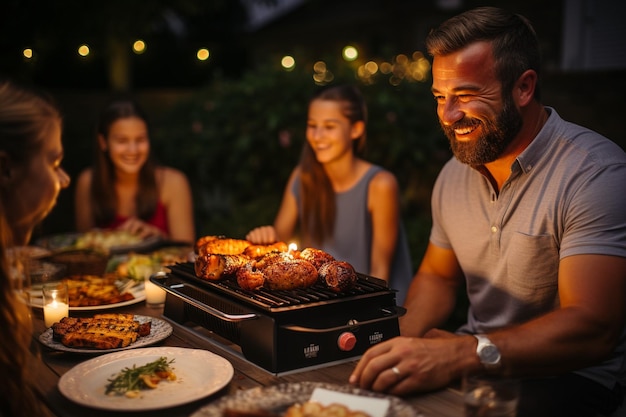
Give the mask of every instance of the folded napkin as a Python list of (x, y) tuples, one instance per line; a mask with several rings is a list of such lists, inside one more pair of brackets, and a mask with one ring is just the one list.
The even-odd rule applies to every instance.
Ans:
[(373, 417), (385, 417), (390, 406), (390, 399), (374, 397), (369, 397), (338, 392), (322, 388), (315, 388), (311, 396), (310, 400), (315, 401), (325, 406), (335, 403), (341, 404), (354, 411), (361, 411), (366, 413)]

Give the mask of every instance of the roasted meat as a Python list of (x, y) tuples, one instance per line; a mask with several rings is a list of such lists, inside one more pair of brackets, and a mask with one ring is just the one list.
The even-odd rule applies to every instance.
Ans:
[(237, 282), (240, 287), (247, 290), (254, 290), (263, 287), (273, 290), (290, 290), (309, 287), (315, 284), (318, 276), (316, 268), (309, 262), (301, 259), (294, 259), (290, 257), (280, 256), (271, 256), (271, 254), (260, 261), (250, 261), (244, 267), (237, 271)]
[(357, 279), (354, 269), (349, 263), (337, 261), (332, 255), (320, 249), (306, 248), (301, 251), (288, 251), (287, 243), (279, 242), (269, 245), (253, 245), (249, 241), (218, 236), (206, 236), (197, 240), (196, 245), (197, 257), (194, 265), (195, 273), (199, 278), (214, 281), (226, 278), (235, 279), (241, 288), (247, 290), (255, 290), (263, 287), (272, 290), (289, 290), (313, 286), (318, 282), (336, 292), (345, 291), (353, 287)]
[[(219, 237), (214, 239), (208, 239), (205, 237), (199, 239), (196, 245), (198, 255), (201, 256), (207, 254), (237, 255), (242, 254), (251, 243), (246, 240), (227, 238), (223, 238)], [(198, 242), (203, 239), (205, 243), (199, 244)]]
[(274, 252), (287, 252), (288, 248), (287, 244), (283, 242), (278, 242), (268, 245), (250, 245), (244, 250), (243, 254), (251, 258), (256, 259), (266, 255), (266, 254)]
[(265, 280), (265, 276), (262, 270), (256, 268), (256, 261), (249, 261), (246, 265), (239, 269), (236, 274), (236, 279), (238, 284), (242, 289), (252, 291), (260, 288), (264, 286)]
[(306, 248), (299, 253), (299, 258), (306, 260), (312, 263), (318, 270), (324, 264), (331, 261), (335, 260), (333, 256), (326, 252), (318, 249), (312, 248)]
[(320, 267), (318, 272), (320, 281), (324, 284), (331, 290), (335, 292), (342, 292), (351, 289), (355, 284), (357, 280), (357, 275), (352, 265), (344, 261), (332, 261), (326, 263)]
[(218, 280), (225, 276), (236, 274), (237, 270), (244, 266), (249, 260), (248, 258), (242, 255), (234, 255), (214, 254), (208, 253), (197, 257), (194, 266), (196, 276), (204, 279), (213, 281)]
[(265, 281), (264, 286), (269, 289), (274, 290), (289, 290), (309, 287), (315, 284), (318, 278), (318, 274), (317, 270), (312, 263), (302, 259), (291, 260), (276, 262), (270, 264), (262, 270), (265, 277)]
[(64, 345), (70, 347), (87, 347), (97, 349), (108, 349), (125, 347), (136, 341), (138, 337), (143, 337), (149, 335), (151, 331), (151, 321), (140, 323), (130, 314), (100, 314), (90, 318), (86, 318), (64, 317), (60, 322), (54, 323), (52, 327), (53, 333), (53, 340), (60, 342)]

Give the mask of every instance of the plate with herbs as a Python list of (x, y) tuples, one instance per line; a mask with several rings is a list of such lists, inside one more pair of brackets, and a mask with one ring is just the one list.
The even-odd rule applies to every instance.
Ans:
[[(206, 350), (171, 347), (156, 347), (122, 351), (104, 355), (78, 364), (60, 378), (58, 385), (60, 392), (68, 399), (84, 406), (98, 409), (120, 411), (143, 411), (167, 408), (184, 404), (203, 398), (217, 392), (226, 386), (232, 379), (234, 370), (230, 362), (224, 358)], [(138, 382), (142, 372), (133, 372), (140, 368), (148, 374), (156, 373), (159, 364), (166, 364), (174, 377), (163, 378), (159, 381), (153, 380), (154, 388)], [(134, 391), (128, 396), (125, 391)], [(120, 382), (119, 377), (128, 379)]]

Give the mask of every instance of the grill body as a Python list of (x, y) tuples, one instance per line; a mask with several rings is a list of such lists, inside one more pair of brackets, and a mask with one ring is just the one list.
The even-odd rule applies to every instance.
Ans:
[(347, 293), (335, 294), (319, 285), (304, 290), (282, 291), (257, 290), (253, 291), (241, 290), (233, 280), (226, 279), (216, 282), (203, 280), (195, 275), (192, 262), (170, 266), (171, 273), (152, 276), (150, 280), (168, 291), (163, 315), (179, 323), (193, 322), (240, 346), (244, 358), (273, 373), (279, 373), (359, 357), (372, 345), (399, 335), (398, 317), (406, 311), (395, 304), (395, 291), (388, 289), (384, 281), (360, 274), (355, 288)]

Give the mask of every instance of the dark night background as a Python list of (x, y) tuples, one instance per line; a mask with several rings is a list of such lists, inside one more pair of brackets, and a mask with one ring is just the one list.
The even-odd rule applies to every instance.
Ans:
[[(625, 3), (619, 0), (507, 1), (439, 0), (152, 0), (64, 1), (4, 0), (0, 8), (0, 76), (46, 89), (57, 98), (64, 113), (65, 168), (73, 178), (90, 163), (95, 117), (106, 100), (116, 93), (129, 93), (137, 97), (155, 121), (154, 147), (162, 162), (185, 171), (193, 185), (198, 235), (222, 233), (240, 237), (248, 228), (272, 221), (289, 171), (296, 162), (302, 138), (306, 99), (314, 85), (312, 64), (323, 59), (333, 70), (337, 80), (355, 80), (353, 68), (368, 60), (383, 62), (424, 50), (423, 41), (430, 28), (460, 11), (482, 5), (499, 5), (528, 16), (539, 34), (544, 60), (544, 103), (555, 107), (562, 117), (599, 131), (625, 147), (621, 118), (625, 109), (626, 73), (626, 32), (620, 19), (626, 12)], [(371, 108), (370, 135), (371, 159), (393, 171), (403, 187), (404, 215), (416, 263), (427, 238), (429, 186), (448, 153), (437, 124), (428, 81), (392, 85), (380, 74), (372, 82), (362, 84)], [(39, 235), (73, 230), (73, 188), (63, 191), (56, 208), (38, 230)], [(359, 59), (350, 65), (341, 59), (341, 50), (347, 43), (358, 47)], [(296, 69), (287, 73), (277, 64), (286, 53), (296, 58)], [(136, 38), (146, 41), (146, 52), (137, 56), (130, 48)], [(203, 46), (210, 50), (209, 60), (200, 63), (194, 53)], [(75, 52), (81, 43), (89, 44), (91, 54), (82, 58)], [(33, 49), (35, 57), (26, 60), (21, 53), (26, 46)], [(293, 139), (293, 144), (278, 144), (278, 137)], [(266, 20), (254, 9), (269, 13)]]

